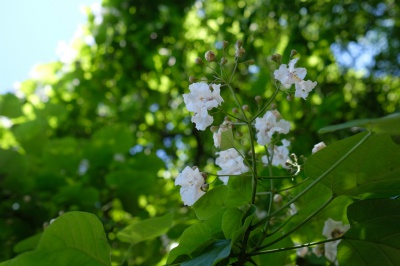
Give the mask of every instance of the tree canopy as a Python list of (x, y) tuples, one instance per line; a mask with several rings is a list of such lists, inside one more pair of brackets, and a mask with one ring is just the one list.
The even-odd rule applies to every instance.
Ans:
[[(255, 64), (240, 64), (235, 81), (244, 103), (254, 108), (256, 101), (247, 101), (260, 95), (265, 102), (273, 93), (273, 71), (279, 66), (270, 58), (274, 54), (282, 54), (282, 63), (288, 63), (292, 48), (301, 56), (299, 62), (319, 84), (306, 102), (301, 99), (287, 100), (284, 94), (278, 94), (274, 102), (285, 119), (292, 122), (292, 151), (309, 157), (313, 145), (322, 140), (328, 143), (353, 135), (352, 131), (346, 129), (320, 136), (318, 129), (356, 119), (381, 117), (399, 110), (400, 85), (399, 70), (400, 7), (394, 0), (376, 1), (284, 1), (260, 0), (243, 1), (223, 0), (185, 1), (103, 0), (101, 11), (87, 10), (88, 21), (71, 47), (77, 55), (39, 66), (36, 77), (22, 83), (17, 93), (0, 95), (0, 159), (0, 239), (2, 243), (0, 261), (11, 259), (20, 253), (35, 248), (40, 234), (58, 234), (57, 227), (51, 232), (42, 233), (52, 219), (71, 211), (91, 212), (100, 220), (111, 248), (111, 262), (127, 265), (161, 265), (166, 262), (167, 252), (161, 238), (154, 237), (167, 233), (168, 241), (178, 241), (183, 231), (195, 222), (196, 213), (182, 204), (174, 179), (186, 165), (204, 165), (209, 172), (215, 171), (213, 156), (215, 152), (210, 134), (197, 131), (190, 120), (190, 113), (184, 107), (182, 94), (188, 92), (189, 77), (204, 78), (213, 71), (193, 62), (210, 49), (221, 55), (223, 40), (229, 43), (229, 54), (234, 54), (233, 46), (237, 40), (242, 40), (245, 53), (243, 61), (254, 60)], [(161, 225), (158, 232), (152, 227), (133, 240), (127, 232), (149, 217)], [(365, 55), (372, 60), (357, 71), (354, 64)], [(89, 213), (84, 227), (99, 226)], [(72, 214), (54, 225), (59, 226), (74, 218)], [(228, 109), (236, 106), (230, 98), (224, 102)], [(223, 251), (226, 242), (215, 243)], [(214, 124), (222, 124), (222, 116)], [(42, 240), (39, 247), (47, 244)]]

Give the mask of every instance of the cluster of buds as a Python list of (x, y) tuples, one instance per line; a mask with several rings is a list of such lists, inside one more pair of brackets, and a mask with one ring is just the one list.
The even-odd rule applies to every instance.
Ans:
[(245, 55), (245, 50), (242, 46), (243, 42), (239, 40), (238, 40), (235, 45), (236, 50), (235, 52), (235, 56), (236, 58), (240, 58), (243, 57), (244, 53)]

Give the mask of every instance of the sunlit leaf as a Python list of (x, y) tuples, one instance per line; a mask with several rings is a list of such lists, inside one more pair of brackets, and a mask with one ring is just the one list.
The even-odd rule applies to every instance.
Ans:
[(334, 143), (312, 155), (307, 161), (305, 165), (305, 174), (313, 179), (323, 176), (321, 182), (333, 190), (334, 193), (340, 195), (349, 195), (361, 198), (384, 197), (396, 196), (400, 190), (400, 146), (394, 142), (389, 134), (373, 134), (369, 135), (365, 132), (343, 140)]
[(232, 207), (236, 207), (243, 206), (243, 205), (251, 203), (252, 191), (252, 177), (248, 176), (230, 176), (230, 178), (228, 184), (228, 193), (225, 202), (226, 205)]
[(225, 207), (224, 206), (224, 202), (228, 188), (224, 185), (220, 185), (210, 190), (200, 198), (197, 200), (193, 206), (193, 208), (195, 211), (198, 218), (198, 219), (203, 220), (207, 219), (212, 216), (221, 211), (221, 208)]
[(179, 256), (184, 255), (188, 255), (197, 249), (205, 243), (208, 243), (211, 239), (211, 232), (209, 226), (205, 224), (194, 224), (185, 230), (182, 234), (179, 245), (176, 248), (172, 249), (168, 257), (167, 263), (169, 264), (175, 261)]
[(161, 217), (150, 218), (145, 220), (135, 222), (129, 225), (117, 233), (117, 237), (120, 241), (129, 243), (134, 244), (160, 236), (164, 234), (169, 230), (172, 225), (173, 217), (172, 212)]
[(102, 225), (96, 216), (92, 214), (80, 212), (69, 212), (56, 219), (44, 232), (36, 249), (22, 254), (18, 256), (14, 259), (6, 262), (0, 265), (4, 266), (41, 265), (58, 265), (62, 266), (73, 265), (98, 266), (103, 265), (111, 265), (110, 256), (110, 248)]

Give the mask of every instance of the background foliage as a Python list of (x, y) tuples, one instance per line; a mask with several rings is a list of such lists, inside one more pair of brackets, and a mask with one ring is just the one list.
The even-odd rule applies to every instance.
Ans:
[[(84, 29), (85, 35), (75, 41), (74, 47), (79, 53), (73, 60), (46, 64), (37, 69), (39, 77), (23, 82), (17, 94), (0, 95), (0, 115), (12, 122), (12, 126), (0, 125), (0, 242), (0, 262), (15, 257), (18, 253), (35, 248), (38, 237), (21, 249), (16, 244), (23, 240), (41, 233), (53, 218), (70, 211), (84, 211), (97, 215), (104, 227), (112, 254), (112, 262), (130, 265), (153, 265), (165, 263), (167, 249), (165, 241), (147, 235), (131, 240), (125, 238), (122, 229), (136, 224), (145, 218), (162, 217), (166, 228), (172, 218), (174, 226), (167, 232), (168, 240), (177, 241), (183, 230), (193, 223), (195, 215), (192, 210), (183, 206), (173, 181), (185, 164), (206, 165), (207, 171), (214, 171), (213, 156), (215, 151), (210, 134), (196, 131), (184, 106), (181, 94), (187, 92), (189, 75), (201, 78), (205, 70), (193, 63), (195, 58), (210, 50), (220, 51), (222, 39), (229, 42), (234, 53), (233, 44), (239, 39), (243, 41), (247, 59), (254, 59), (257, 67), (242, 65), (236, 83), (243, 96), (253, 100), (257, 94), (266, 99), (272, 95), (274, 84), (272, 73), (276, 66), (269, 58), (274, 53), (282, 53), (284, 63), (288, 60), (291, 49), (296, 49), (300, 55), (300, 65), (308, 69), (308, 75), (319, 84), (307, 101), (295, 100), (288, 102), (281, 93), (275, 103), (285, 120), (293, 121), (292, 151), (307, 156), (313, 145), (322, 139), (329, 142), (351, 135), (351, 131), (345, 130), (323, 135), (316, 134), (321, 127), (354, 119), (379, 117), (399, 110), (400, 85), (399, 72), (399, 6), (393, 1), (259, 1), (215, 1), (144, 1), (104, 0), (101, 14), (88, 12), (88, 22)], [(353, 68), (361, 56), (375, 54), (372, 64), (367, 64), (364, 71), (358, 71)], [(86, 43), (87, 36), (93, 36), (95, 43)], [(341, 56), (335, 58), (333, 51), (342, 50)], [(234, 102), (224, 101), (225, 108)], [(376, 47), (374, 53), (366, 48)], [(355, 45), (357, 52), (350, 53)], [(174, 217), (164, 216), (172, 212)], [(245, 102), (251, 106), (256, 102)], [(156, 235), (165, 233), (162, 229)]]

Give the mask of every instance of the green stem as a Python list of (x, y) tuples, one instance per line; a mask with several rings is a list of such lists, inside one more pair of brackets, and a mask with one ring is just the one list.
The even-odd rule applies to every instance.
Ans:
[(260, 110), (254, 117), (250, 119), (250, 123), (253, 122), (256, 118), (260, 116), (260, 114), (264, 112), (272, 102), (273, 101), (280, 90), (279, 89), (279, 85), (270, 99)]
[(337, 197), (335, 196), (331, 196), (331, 198), (317, 209), (301, 222), (291, 229), (284, 234), (282, 236), (267, 244), (258, 248), (258, 250), (263, 249), (276, 243), (289, 236), (305, 224), (321, 211), (328, 205)]
[(294, 197), (290, 200), (284, 205), (280, 208), (271, 214), (270, 214), (265, 218), (251, 227), (251, 231), (252, 230), (258, 227), (263, 224), (274, 216), (281, 212), (292, 204), (300, 198), (316, 185), (339, 165), (348, 157), (363, 143), (371, 136), (371, 132), (367, 132), (369, 133), (354, 146), (339, 159), (325, 172), (322, 174), (312, 182), (309, 186)]
[(278, 252), (282, 252), (283, 251), (296, 249), (300, 248), (313, 246), (326, 243), (335, 241), (343, 239), (342, 238), (341, 236), (340, 238), (336, 238), (328, 239), (320, 241), (313, 242), (295, 246), (291, 247), (280, 248), (276, 249), (269, 250), (256, 252), (250, 253), (248, 254), (251, 256), (261, 255), (266, 254)]

